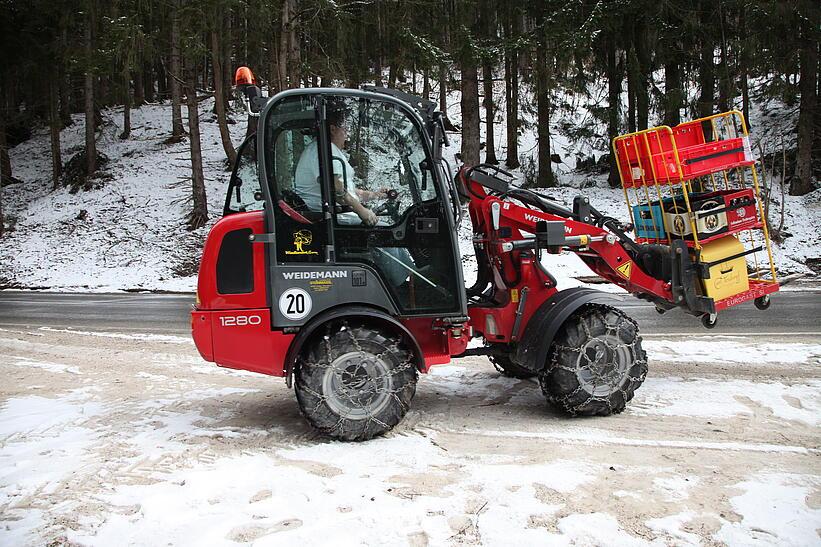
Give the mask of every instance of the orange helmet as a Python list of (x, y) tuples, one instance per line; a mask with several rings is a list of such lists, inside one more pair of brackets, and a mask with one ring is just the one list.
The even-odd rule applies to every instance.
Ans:
[(235, 85), (239, 86), (244, 85), (255, 85), (257, 82), (255, 77), (252, 72), (249, 68), (245, 66), (240, 66), (237, 70), (235, 74)]

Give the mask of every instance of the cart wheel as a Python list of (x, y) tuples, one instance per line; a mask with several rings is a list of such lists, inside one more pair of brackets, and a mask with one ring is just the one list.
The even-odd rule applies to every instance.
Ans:
[(716, 326), (717, 322), (717, 314), (705, 314), (701, 316), (701, 321), (704, 327), (708, 329), (712, 329)]
[(771, 304), (771, 300), (769, 295), (764, 295), (754, 300), (754, 304), (757, 309), (761, 310), (765, 310), (769, 308)]
[(668, 310), (658, 306), (655, 306), (655, 311), (659, 314), (661, 315), (667, 312)]

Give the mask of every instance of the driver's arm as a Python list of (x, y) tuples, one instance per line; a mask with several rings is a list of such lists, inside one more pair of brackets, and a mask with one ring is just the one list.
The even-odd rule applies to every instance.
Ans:
[(337, 203), (351, 207), (353, 211), (357, 214), (364, 224), (372, 226), (376, 225), (378, 220), (374, 212), (363, 205), (357, 197), (346, 191), (344, 182), (339, 175), (334, 175), (334, 188)]
[(364, 189), (358, 189), (357, 187), (356, 192), (359, 198), (362, 202), (366, 202), (375, 200), (385, 196), (385, 195), (388, 190), (388, 188), (381, 188), (377, 191), (373, 191)]

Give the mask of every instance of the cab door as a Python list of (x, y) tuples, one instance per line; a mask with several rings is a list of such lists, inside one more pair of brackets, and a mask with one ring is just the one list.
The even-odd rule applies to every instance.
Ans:
[[(337, 264), (364, 264), (377, 272), (402, 316), (462, 314), (461, 266), (453, 221), (447, 195), (435, 169), (424, 130), (413, 114), (400, 104), (370, 95), (365, 98), (356, 96), (336, 99), (335, 107), (344, 113), (328, 118), (343, 125), (342, 130), (347, 137), (344, 146), (331, 145), (331, 159), (335, 174), (344, 165), (344, 185), (364, 206), (376, 215), (376, 224), (372, 226), (353, 213), (337, 210), (333, 216), (333, 232)], [(337, 136), (339, 131), (329, 124), (328, 130)]]
[[(262, 114), (260, 129), (262, 141), (258, 146), (266, 203), (266, 220), (274, 230), (266, 239), (272, 321), (273, 328), (296, 329), (324, 311), (343, 305), (360, 305), (378, 309), (394, 316), (464, 316), (465, 310), (454, 225), (446, 192), (431, 159), (428, 143), (420, 120), (401, 101), (367, 92), (352, 90), (307, 89), (283, 92), (272, 100)], [(339, 141), (337, 125), (331, 138), (331, 124), (338, 123), (342, 111), (349, 137), (346, 142)], [(372, 222), (362, 224), (363, 215)], [(357, 200), (340, 197), (349, 194)]]

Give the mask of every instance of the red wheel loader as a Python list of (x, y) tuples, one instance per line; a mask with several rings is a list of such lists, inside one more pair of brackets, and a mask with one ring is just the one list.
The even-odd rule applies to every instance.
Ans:
[[(638, 244), (626, 234), (631, 228), (598, 212), (582, 195), (568, 209), (530, 190), (515, 187), (509, 174), (492, 166), (463, 167), (454, 177), (441, 151), (448, 143), (443, 118), (434, 103), (391, 89), (368, 87), (358, 90), (321, 88), (289, 90), (266, 99), (250, 81), (244, 87), (250, 112), (256, 115), (257, 131), (239, 149), (221, 218), (211, 230), (203, 249), (192, 327), (194, 341), (203, 358), (221, 366), (287, 378), (305, 418), (320, 431), (342, 440), (366, 440), (387, 432), (402, 420), (415, 394), (417, 375), (457, 357), (487, 355), (503, 374), (521, 378), (536, 376), (548, 401), (570, 415), (607, 415), (623, 411), (648, 372), (637, 324), (615, 306), (621, 298), (585, 287), (558, 291), (555, 280), (542, 261), (546, 254), (574, 251), (596, 274), (665, 311), (677, 306), (696, 316), (715, 316), (715, 302), (701, 291), (698, 270), (683, 239), (668, 245)], [(475, 283), (466, 288), (457, 233), (466, 205), (473, 228), (473, 241), (478, 267)], [(473, 338), (482, 339), (484, 346), (467, 349)]]

